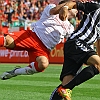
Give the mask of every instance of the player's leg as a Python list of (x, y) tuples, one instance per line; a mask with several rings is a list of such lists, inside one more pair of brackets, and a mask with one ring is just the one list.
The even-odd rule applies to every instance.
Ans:
[[(84, 82), (90, 79), (96, 75), (99, 74), (100, 70), (100, 57), (97, 55), (92, 55), (92, 57), (91, 55), (87, 61), (87, 64), (91, 66), (89, 66), (87, 67), (82, 70), (79, 74), (74, 77), (72, 81), (71, 81), (67, 84), (58, 89), (58, 91), (60, 94), (60, 96), (61, 94), (64, 99), (65, 97), (65, 100), (71, 100), (67, 98), (68, 91), (66, 90), (68, 89), (72, 90), (75, 86), (79, 85)], [(66, 80), (66, 76), (62, 79)]]
[[(58, 90), (59, 87), (63, 85), (60, 84), (59, 86), (55, 88), (55, 89), (52, 93), (50, 97), (50, 100), (62, 100), (63, 99), (62, 96), (59, 95)], [(72, 75), (68, 75), (65, 81), (63, 82), (66, 84), (72, 80), (74, 76)]]
[[(62, 85), (60, 84), (59, 86), (54, 89), (50, 97), (50, 100), (62, 100), (62, 96), (59, 95), (58, 90), (58, 88)], [(65, 80), (63, 84), (68, 84), (68, 82), (69, 82), (75, 77), (72, 75), (67, 75)], [(77, 72), (76, 74), (80, 73), (82, 70), (82, 65)]]
[(1, 79), (4, 80), (9, 79), (18, 75), (32, 75), (32, 74), (41, 72), (48, 67), (49, 63), (47, 58), (44, 56), (40, 56), (36, 58), (37, 60), (38, 61), (32, 62), (27, 66), (22, 68), (18, 67), (13, 69), (13, 70), (5, 72), (1, 75)]
[[(63, 69), (61, 73), (62, 73), (62, 76), (61, 77), (62, 84), (57, 87), (52, 93), (50, 97), (50, 100), (62, 100), (61, 97), (58, 92), (59, 87), (63, 85), (67, 84), (73, 79), (75, 75), (79, 73), (82, 69), (82, 65), (81, 67), (78, 65), (76, 64), (78, 63), (74, 64), (73, 65), (74, 61), (70, 59), (68, 64), (68, 62), (66, 64), (66, 61), (65, 62), (63, 65)], [(73, 66), (66, 69), (66, 66), (70, 66), (68, 65)], [(63, 79), (62, 77), (64, 77), (65, 75), (66, 77), (66, 79)], [(68, 60), (66, 58), (67, 62)], [(73, 69), (73, 70), (70, 69), (74, 68)], [(73, 62), (73, 63), (72, 64), (72, 62)], [(76, 67), (75, 68), (75, 66), (76, 66)], [(66, 75), (67, 75), (68, 76), (66, 76)]]
[(34, 51), (28, 51), (29, 56), (29, 60), (30, 64), (28, 66), (21, 68), (16, 68), (10, 71), (5, 72), (1, 75), (1, 79), (4, 80), (9, 79), (18, 75), (32, 75), (32, 74), (41, 72), (47, 68), (49, 64), (49, 53), (44, 50), (41, 49), (40, 51), (38, 47), (37, 49), (34, 53)]
[[(10, 36), (13, 37), (15, 45), (14, 49), (17, 50), (22, 50), (24, 47), (24, 50), (27, 50), (29, 55), (29, 61), (30, 63), (27, 67), (14, 69), (14, 70), (10, 72), (14, 72), (14, 74), (12, 74), (12, 76), (21, 75), (28, 75), (36, 73), (41, 72), (48, 67), (49, 63), (49, 57), (50, 51), (45, 47), (41, 41), (36, 35), (35, 32), (33, 35), (33, 32), (29, 31), (21, 31), (23, 32), (19, 32), (17, 35), (15, 32), (15, 35), (13, 34)], [(5, 77), (5, 73), (4, 73), (1, 78), (4, 79), (3, 77)], [(9, 74), (8, 72), (5, 79), (7, 79), (7, 77)], [(12, 77), (11, 76), (11, 74), (9, 78), (8, 76), (8, 79)]]
[(27, 67), (17, 69), (13, 72), (17, 75), (33, 75), (31, 74), (42, 72), (48, 67), (49, 63), (48, 59), (44, 56), (40, 56), (36, 58), (36, 61), (30, 63)]
[[(68, 48), (65, 47), (66, 45), (65, 45), (66, 43), (64, 44), (64, 63), (63, 63), (62, 72), (61, 72), (61, 77), (60, 78), (62, 82), (62, 85), (64, 85), (67, 84), (68, 82), (71, 81), (72, 78), (81, 71), (80, 69), (82, 69), (82, 63), (79, 64), (75, 62), (75, 60), (72, 59), (72, 57), (69, 59), (67, 56), (71, 53), (69, 53), (70, 51), (74, 50), (74, 48), (72, 48), (72, 47), (74, 47), (73, 44), (74, 41), (70, 41), (70, 43), (69, 42), (66, 42), (69, 43), (69, 45)], [(59, 99), (58, 100), (60, 99), (60, 96), (59, 95), (57, 96), (58, 93), (58, 90), (57, 89), (55, 93), (53, 93), (52, 98), (53, 98), (54, 95), (55, 99), (54, 100), (56, 100), (56, 97), (58, 98), (58, 96), (59, 96)], [(64, 78), (64, 76), (67, 76), (66, 79), (63, 79)], [(68, 53), (65, 55), (66, 50)], [(70, 46), (71, 46), (72, 50), (70, 50)], [(73, 54), (77, 52), (75, 52), (73, 51), (74, 52)], [(68, 77), (69, 75), (70, 77)], [(69, 51), (69, 52), (68, 51)], [(76, 59), (76, 58), (75, 58)], [(77, 60), (78, 61), (78, 60)], [(73, 63), (72, 63), (73, 62)], [(69, 80), (68, 79), (69, 79)], [(56, 96), (55, 95), (56, 95)], [(70, 96), (70, 95), (69, 96)], [(52, 99), (51, 99), (52, 100)]]
[[(72, 40), (74, 41), (70, 41), (69, 39), (69, 41), (65, 43), (64, 54), (65, 54), (64, 57), (64, 62), (65, 66), (64, 64), (61, 75), (61, 80), (63, 80), (62, 83), (63, 86), (59, 88), (58, 89), (59, 94), (66, 100), (70, 100), (71, 99), (70, 95), (71, 93), (70, 89), (71, 90), (76, 86), (80, 84), (89, 79), (100, 72), (98, 70), (96, 67), (93, 67), (98, 65), (99, 66), (100, 61), (98, 60), (100, 60), (99, 56), (96, 55), (96, 52), (87, 45), (84, 44), (87, 44), (83, 41), (78, 41), (80, 44), (81, 46), (82, 43), (83, 47), (82, 49), (82, 45), (81, 47), (78, 47), (77, 41)], [(65, 72), (66, 70), (73, 73), (74, 72), (76, 72), (73, 70), (77, 70), (76, 69), (81, 67), (83, 63), (85, 63), (91, 66), (88, 66), (90, 67), (85, 68), (77, 75), (67, 84), (65, 86), (65, 82), (64, 82), (67, 78), (68, 72)], [(95, 55), (97, 57), (90, 59), (92, 60), (88, 59), (93, 56), (91, 55)], [(67, 48), (70, 47), (69, 49)], [(71, 48), (70, 46), (71, 44)], [(70, 72), (69, 74), (71, 74)], [(86, 51), (87, 50), (89, 51)], [(93, 63), (94, 62), (96, 63)]]
[(34, 50), (32, 51), (28, 51), (29, 57), (29, 62), (30, 62), (29, 66), (28, 66), (24, 68), (16, 69), (15, 72), (16, 75), (28, 75), (41, 72), (47, 68), (49, 64), (49, 55), (50, 53), (44, 45), (40, 42), (40, 43), (37, 44), (39, 45), (35, 44), (37, 45), (35, 49), (35, 52)]
[(34, 53), (34, 51), (28, 51), (30, 64), (27, 66), (23, 68), (16, 68), (10, 71), (5, 72), (1, 75), (1, 79), (4, 80), (9, 79), (18, 75), (32, 75), (32, 74), (41, 72), (47, 68), (49, 64), (49, 52), (44, 50), (44, 47), (43, 50), (41, 48), (40, 51), (38, 47), (37, 49)]
[(62, 96), (61, 97), (57, 91), (58, 89), (61, 85), (61, 83), (59, 86), (54, 89), (50, 96), (50, 100), (62, 100), (63, 99)]

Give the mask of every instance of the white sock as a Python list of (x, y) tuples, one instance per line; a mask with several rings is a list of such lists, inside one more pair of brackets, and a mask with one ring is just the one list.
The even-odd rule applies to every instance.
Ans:
[(35, 73), (37, 73), (37, 72), (34, 66), (34, 62), (30, 63), (30, 64), (32, 68), (29, 67), (29, 66), (22, 68), (16, 69), (14, 73), (17, 75), (31, 75)]

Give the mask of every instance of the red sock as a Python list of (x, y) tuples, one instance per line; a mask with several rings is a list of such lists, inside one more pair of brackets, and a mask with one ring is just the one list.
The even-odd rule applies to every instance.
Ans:
[[(38, 67), (38, 62), (34, 62), (34, 66), (36, 70), (36, 71), (40, 72), (44, 71), (42, 70)], [(31, 67), (33, 66), (29, 65), (30, 68), (33, 68)]]

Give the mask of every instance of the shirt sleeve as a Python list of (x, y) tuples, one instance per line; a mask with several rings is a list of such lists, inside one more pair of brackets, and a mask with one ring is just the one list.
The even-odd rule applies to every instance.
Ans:
[(57, 6), (54, 4), (50, 4), (47, 6), (46, 7), (44, 10), (44, 14), (45, 12), (47, 16), (50, 16), (50, 10), (55, 7)]
[(99, 7), (100, 9), (100, 4), (89, 2), (84, 3), (78, 2), (77, 3), (77, 9), (82, 11), (87, 14), (93, 11), (98, 9)]

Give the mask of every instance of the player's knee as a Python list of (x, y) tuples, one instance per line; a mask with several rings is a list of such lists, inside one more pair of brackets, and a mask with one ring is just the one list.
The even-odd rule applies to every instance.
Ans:
[(48, 60), (45, 59), (45, 60), (40, 61), (38, 64), (38, 65), (41, 70), (45, 70), (48, 66), (49, 64)]
[(42, 70), (46, 69), (47, 68), (49, 64), (47, 60), (45, 60), (41, 62), (41, 66)]
[(37, 58), (38, 66), (41, 70), (43, 70), (47, 68), (49, 64), (49, 60), (44, 56), (39, 57)]

